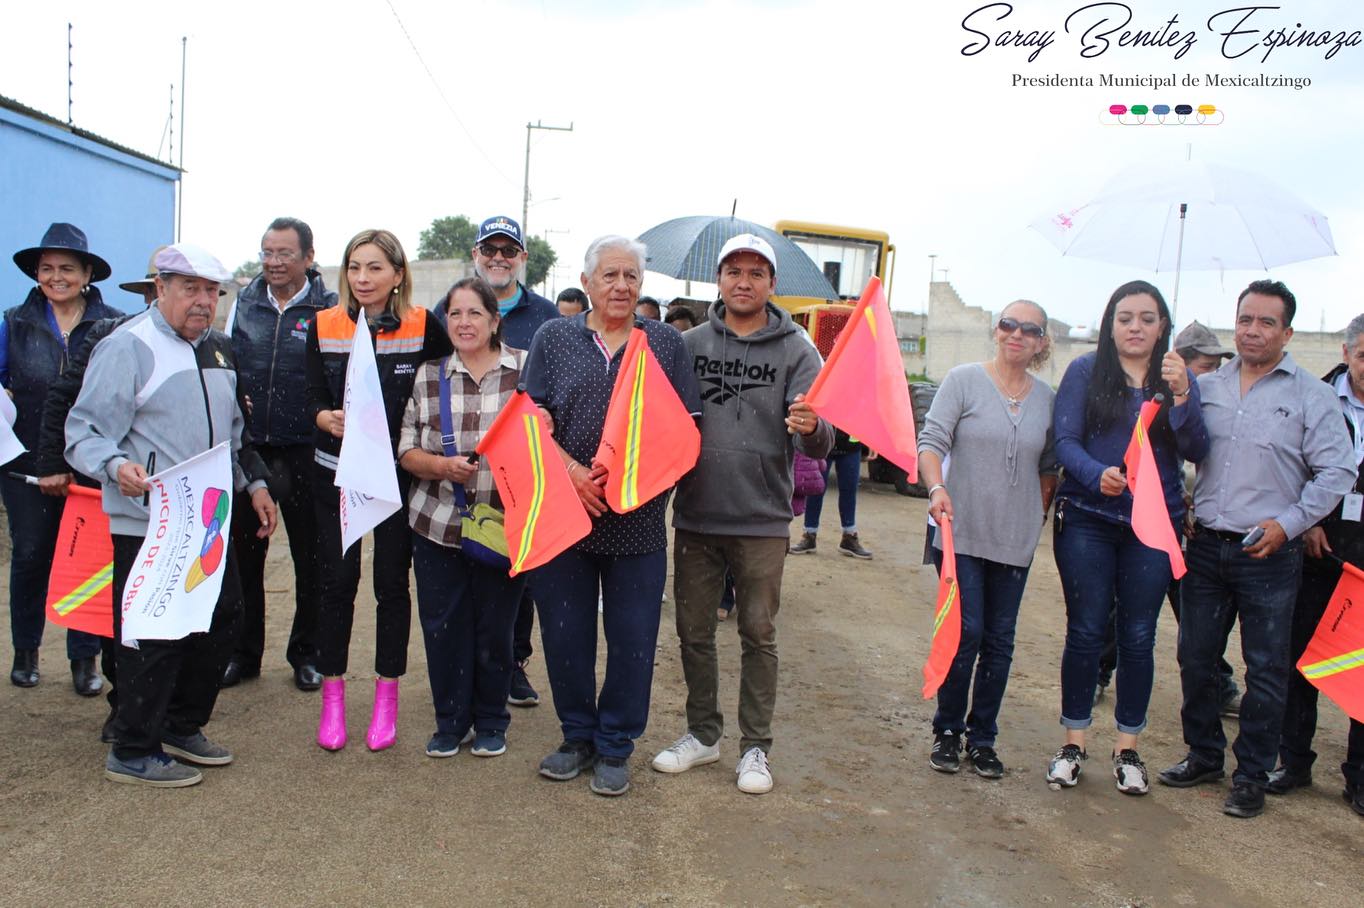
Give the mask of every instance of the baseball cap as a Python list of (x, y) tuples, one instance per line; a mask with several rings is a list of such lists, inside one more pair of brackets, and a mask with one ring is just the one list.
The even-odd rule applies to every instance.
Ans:
[(217, 258), (195, 245), (183, 243), (168, 246), (156, 254), (154, 262), (157, 272), (184, 275), (221, 283), (231, 280), (232, 275)]
[(508, 217), (499, 215), (484, 220), (480, 226), (476, 241), (476, 243), (481, 243), (495, 235), (505, 235), (524, 249), (525, 245), (522, 236), (521, 228), (518, 222)]
[(777, 268), (776, 255), (771, 245), (761, 237), (751, 234), (745, 233), (734, 236), (724, 244), (717, 259), (717, 271), (727, 257), (737, 252), (750, 252), (760, 256), (768, 262), (774, 274)]
[(1223, 357), (1235, 356), (1234, 351), (1222, 347), (1216, 335), (1207, 327), (1197, 321), (1193, 321), (1177, 335), (1172, 344), (1173, 349), (1177, 352), (1187, 349), (1191, 349), (1200, 354)]

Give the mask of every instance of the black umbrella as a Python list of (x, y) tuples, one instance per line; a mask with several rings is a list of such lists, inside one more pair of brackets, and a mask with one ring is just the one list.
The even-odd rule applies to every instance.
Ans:
[(816, 264), (793, 242), (767, 227), (730, 216), (691, 216), (670, 220), (648, 229), (637, 238), (648, 247), (648, 270), (680, 279), (716, 283), (717, 258), (725, 242), (736, 235), (750, 233), (761, 237), (772, 246), (777, 258), (775, 294), (837, 300), (838, 294)]

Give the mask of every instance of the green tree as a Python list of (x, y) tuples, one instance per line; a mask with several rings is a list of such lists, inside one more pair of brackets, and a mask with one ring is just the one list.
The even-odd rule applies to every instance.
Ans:
[(433, 219), (431, 226), (420, 234), (417, 258), (421, 260), (459, 258), (467, 260), (476, 241), (478, 226), (463, 215)]
[(533, 236), (529, 239), (526, 282), (528, 286), (533, 286), (543, 283), (557, 259), (557, 255), (549, 243), (543, 238)]
[(247, 260), (237, 267), (233, 274), (234, 278), (239, 280), (244, 278), (248, 280), (252, 279), (262, 271), (262, 265), (257, 258)]

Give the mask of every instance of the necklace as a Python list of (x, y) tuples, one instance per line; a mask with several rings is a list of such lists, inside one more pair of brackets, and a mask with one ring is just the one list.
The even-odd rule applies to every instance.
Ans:
[(989, 368), (996, 385), (1005, 397), (1008, 404), (1011, 408), (1016, 409), (1020, 407), (1023, 398), (1029, 389), (1031, 384), (1030, 379), (1025, 372), (1023, 382), (1023, 386), (1016, 391), (1010, 389), (1004, 382), (1003, 378), (994, 364), (990, 363)]

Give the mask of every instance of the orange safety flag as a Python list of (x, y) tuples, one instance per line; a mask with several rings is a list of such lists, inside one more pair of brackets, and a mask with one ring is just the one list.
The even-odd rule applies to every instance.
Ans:
[(950, 519), (938, 523), (937, 532), (942, 536), (942, 561), (940, 570), (932, 640), (929, 656), (923, 668), (924, 681), (923, 698), (933, 698), (946, 677), (957, 654), (961, 633), (960, 599), (956, 573), (955, 552)]
[(1343, 572), (1324, 614), (1297, 667), (1306, 679), (1334, 702), (1354, 720), (1364, 722), (1364, 571), (1348, 563), (1343, 563)]
[(636, 328), (631, 330), (612, 392), (595, 461), (607, 467), (606, 501), (616, 513), (627, 513), (667, 491), (694, 466), (699, 456), (701, 439), (694, 420), (653, 355), (643, 330)]
[(864, 290), (851, 317), (839, 335), (826, 362), (804, 398), (820, 416), (906, 471), (910, 483), (917, 482), (917, 453), (913, 413), (905, 372), (891, 314), (879, 278), (872, 277)]
[(505, 510), (505, 526), (512, 576), (544, 564), (590, 533), (591, 521), (576, 492), (551, 437), (544, 427), (539, 410), (527, 394), (519, 390), (510, 398), (476, 448), (477, 453), (486, 457)]
[(102, 509), (101, 491), (71, 484), (68, 489), (49, 578), (46, 608), (47, 619), (61, 626), (105, 637), (113, 637), (113, 549), (108, 518)]
[(1157, 401), (1146, 401), (1142, 405), (1129, 445), (1124, 457), (1127, 484), (1132, 496), (1131, 525), (1135, 536), (1148, 547), (1166, 552), (1170, 560), (1173, 578), (1179, 580), (1186, 572), (1185, 561), (1166, 505), (1164, 491), (1148, 435), (1149, 428), (1160, 406)]

